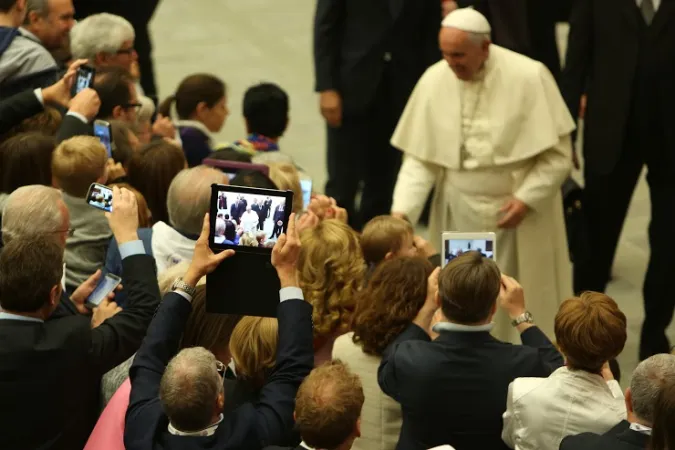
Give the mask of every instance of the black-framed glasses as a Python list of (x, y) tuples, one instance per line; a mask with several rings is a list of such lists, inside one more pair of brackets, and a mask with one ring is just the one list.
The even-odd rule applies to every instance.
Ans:
[(140, 113), (140, 109), (141, 110), (143, 105), (140, 103), (129, 103), (121, 106), (125, 109), (129, 109), (134, 108), (137, 114)]
[(135, 52), (135, 48), (133, 47), (129, 47), (131, 48), (124, 49), (120, 49), (115, 53), (120, 54), (125, 54), (130, 55), (134, 53)]

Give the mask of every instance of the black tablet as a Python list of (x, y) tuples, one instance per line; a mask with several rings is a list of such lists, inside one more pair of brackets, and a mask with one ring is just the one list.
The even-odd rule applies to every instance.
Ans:
[(239, 252), (271, 255), (272, 249), (279, 236), (286, 231), (293, 201), (293, 192), (276, 190), (214, 184), (212, 188), (210, 211), (210, 231), (209, 242), (212, 249), (233, 249)]

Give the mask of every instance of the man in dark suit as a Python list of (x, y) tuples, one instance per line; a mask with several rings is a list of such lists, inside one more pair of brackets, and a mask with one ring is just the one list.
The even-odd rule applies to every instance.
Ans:
[(283, 230), (283, 221), (285, 217), (285, 206), (283, 203), (278, 205), (275, 209), (273, 216), (274, 227), (273, 228), (272, 235), (269, 237), (272, 238), (279, 237)]
[(278, 308), (279, 337), (276, 365), (262, 389), (256, 404), (249, 403), (242, 405), (226, 418), (221, 414), (225, 400), (222, 380), (219, 376), (215, 356), (203, 349), (186, 349), (177, 354), (180, 338), (191, 310), (191, 300), (196, 283), (205, 275), (213, 271), (223, 259), (234, 255), (231, 249), (214, 256), (208, 245), (209, 223), (205, 218), (202, 233), (197, 243), (191, 265), (184, 278), (174, 283), (174, 292), (167, 294), (148, 330), (148, 334), (131, 367), (130, 374), (132, 387), (125, 428), (125, 445), (128, 450), (172, 449), (259, 448), (278, 442), (293, 428), (293, 404), (299, 385), (313, 368), (312, 307), (303, 300), (302, 292), (298, 287), (296, 267), (301, 244), (293, 222), (289, 227), (287, 239), (277, 243), (272, 252), (272, 264), (276, 268), (282, 287), (280, 294), (281, 302)]
[[(530, 313), (526, 311), (522, 288), (514, 279), (501, 275), (495, 262), (475, 252), (468, 252), (450, 261), (440, 274), (438, 268), (429, 279), (427, 299), (414, 321), (385, 351), (378, 372), (378, 382), (383, 391), (402, 405), (403, 423), (397, 450), (424, 450), (446, 444), (459, 449), (507, 449), (502, 440), (502, 415), (505, 409), (509, 383), (520, 377), (546, 377), (563, 365), (563, 359), (550, 341), (534, 324)], [(498, 341), (490, 335), (493, 317), (497, 309), (497, 301), (511, 318), (521, 335), (523, 346), (517, 346)], [(426, 330), (431, 330), (432, 317), (440, 307), (444, 318), (432, 328), (438, 336), (433, 342)]]
[(264, 221), (266, 217), (263, 216), (262, 209), (262, 203), (257, 200), (255, 200), (252, 206), (252, 210), (256, 213), (258, 217), (258, 222), (257, 227), (258, 231), (263, 229)]
[[(143, 247), (136, 233), (138, 226), (136, 199), (130, 191), (114, 189), (115, 209), (110, 217), (110, 226), (121, 246), (124, 268), (123, 283), (130, 296), (127, 308), (96, 328), (91, 329), (91, 319), (81, 314), (46, 322), (61, 297), (61, 280), (63, 269), (63, 248), (54, 237), (45, 236), (13, 239), (6, 244), (0, 256), (0, 307), (0, 342), (0, 419), (4, 425), (0, 438), (0, 449), (30, 448), (67, 450), (83, 448), (99, 414), (100, 381), (103, 374), (127, 359), (138, 349), (159, 301), (159, 294), (152, 257), (143, 254)], [(41, 405), (37, 415), (35, 405)]]
[[(303, 442), (295, 450), (330, 449), (350, 450), (355, 440), (361, 436), (360, 425), (360, 420), (364, 399), (364, 394), (361, 381), (358, 375), (352, 373), (346, 365), (339, 361), (331, 361), (314, 369), (302, 383), (298, 391), (295, 404), (295, 429), (300, 432)], [(265, 450), (282, 450), (284, 447), (269, 447)]]
[(584, 131), (585, 187), (583, 200), (588, 229), (589, 257), (575, 265), (575, 291), (589, 290), (603, 292), (607, 285), (619, 238), (634, 189), (645, 165), (650, 192), (652, 217), (649, 227), (650, 258), (644, 284), (645, 319), (642, 328), (639, 359), (670, 351), (665, 331), (672, 319), (675, 303), (670, 287), (672, 256), (675, 252), (675, 241), (671, 235), (675, 225), (675, 148), (675, 82), (675, 0), (576, 0), (570, 18), (570, 34), (565, 66), (560, 82), (561, 90), (574, 118), (578, 116), (581, 94), (588, 92)]
[(564, 438), (560, 446), (560, 450), (642, 450), (646, 448), (654, 419), (655, 402), (659, 392), (667, 380), (675, 378), (675, 355), (660, 354), (651, 357), (640, 363), (633, 373), (630, 386), (626, 391), (625, 397), (627, 413), (627, 418), (603, 435), (599, 435), (592, 433), (585, 433)]
[[(327, 154), (329, 179), (326, 186), (326, 194), (336, 199), (339, 205), (347, 209), (351, 225), (358, 229), (375, 216), (390, 213), (392, 195), (402, 155), (389, 144), (390, 139), (411, 92), (425, 69), (440, 59), (438, 40), (441, 18), (441, 5), (437, 0), (406, 1), (402, 0), (365, 1), (361, 0), (318, 0), (314, 25), (314, 52), (316, 91), (320, 93), (320, 109), (327, 123)], [(355, 209), (355, 197), (362, 182), (363, 188), (360, 211)]]
[(225, 195), (223, 194), (222, 193), (219, 197), (218, 202), (218, 209), (221, 210), (226, 210), (227, 208), (227, 199)]

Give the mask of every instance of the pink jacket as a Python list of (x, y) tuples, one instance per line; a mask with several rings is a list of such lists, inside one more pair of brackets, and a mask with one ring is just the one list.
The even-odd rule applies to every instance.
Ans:
[(125, 416), (129, 403), (129, 399), (131, 388), (130, 380), (127, 378), (115, 393), (101, 415), (85, 446), (84, 450), (125, 450), (123, 439), (124, 437)]

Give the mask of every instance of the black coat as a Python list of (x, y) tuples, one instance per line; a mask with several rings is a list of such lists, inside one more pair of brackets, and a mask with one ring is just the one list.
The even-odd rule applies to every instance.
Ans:
[(83, 448), (100, 412), (99, 402), (101, 376), (133, 355), (139, 347), (160, 299), (153, 257), (146, 255), (136, 255), (124, 259), (123, 283), (129, 299), (126, 309), (92, 330), (89, 316), (75, 315), (41, 323), (10, 320), (0, 320), (0, 418), (4, 428), (0, 436), (0, 449), (39, 449), (70, 450)]
[(496, 340), (487, 332), (468, 332), (442, 331), (437, 340), (431, 341), (427, 333), (413, 323), (385, 350), (378, 372), (378, 381), (382, 391), (402, 404), (403, 422), (397, 450), (424, 450), (449, 443), (458, 450), (485, 449), (507, 449), (501, 438), (503, 424), (502, 415), (506, 407), (508, 386), (517, 377), (546, 377), (563, 365), (563, 359), (548, 338), (536, 327), (530, 328), (520, 335), (524, 345), (513, 345)]
[[(671, 162), (675, 165), (675, 127), (671, 126), (675, 121), (675, 15), (675, 0), (663, 0), (647, 32), (635, 0), (575, 0), (570, 18), (570, 33), (565, 66), (560, 81), (561, 90), (573, 117), (578, 117), (580, 96), (586, 91), (588, 96), (584, 133), (584, 150), (585, 162), (589, 169), (598, 173), (608, 173), (612, 171), (624, 146), (628, 125), (641, 118), (658, 121)], [(646, 88), (650, 90), (650, 101), (635, 108), (636, 93)], [(651, 133), (640, 133), (641, 146), (648, 147)], [(638, 82), (637, 73), (642, 73), (642, 83)]]
[(626, 421), (622, 421), (617, 425), (603, 435), (599, 435), (592, 433), (584, 433), (574, 436), (569, 436), (563, 439), (560, 446), (560, 450), (645, 450), (648, 440), (648, 436), (630, 429), (630, 423)]

